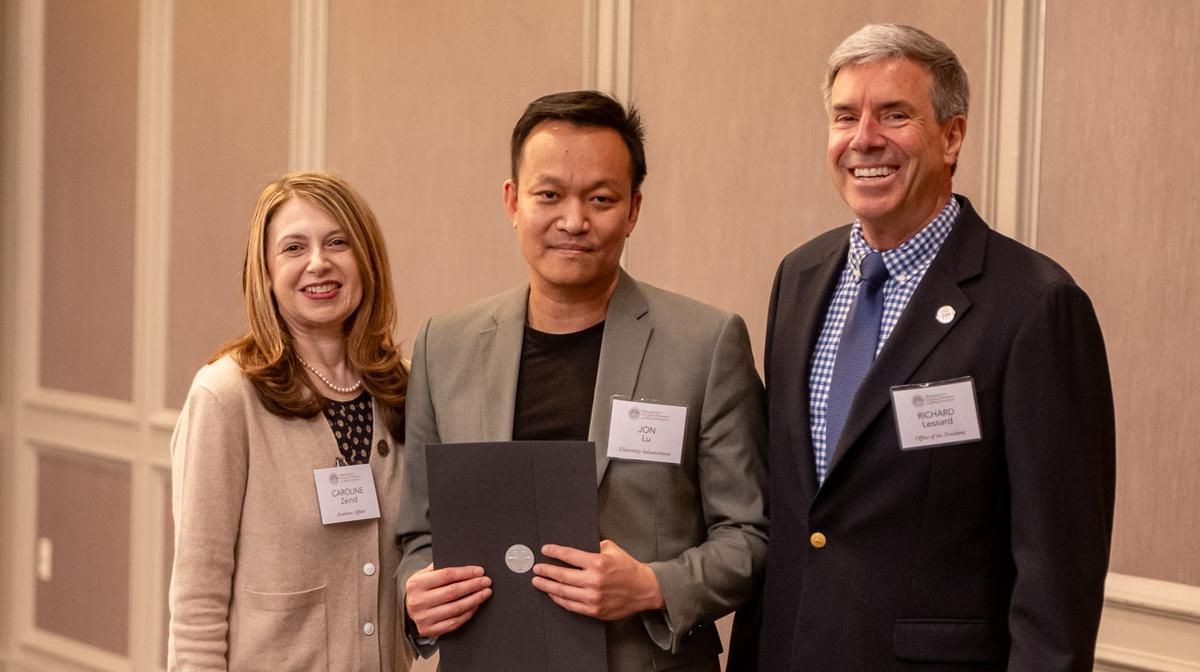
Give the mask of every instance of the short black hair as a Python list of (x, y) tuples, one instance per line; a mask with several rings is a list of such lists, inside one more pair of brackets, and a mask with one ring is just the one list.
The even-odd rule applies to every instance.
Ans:
[(609, 127), (619, 133), (631, 156), (631, 181), (633, 193), (638, 191), (647, 173), (644, 143), (644, 131), (638, 109), (632, 105), (627, 108), (610, 95), (595, 90), (581, 90), (551, 94), (538, 98), (529, 104), (513, 129), (511, 143), (511, 163), (512, 179), (516, 183), (524, 144), (532, 131), (538, 124), (550, 120), (558, 120), (581, 126)]

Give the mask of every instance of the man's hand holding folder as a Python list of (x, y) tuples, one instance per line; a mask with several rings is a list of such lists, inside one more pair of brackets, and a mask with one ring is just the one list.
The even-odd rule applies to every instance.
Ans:
[(555, 603), (567, 610), (602, 620), (617, 620), (638, 612), (666, 608), (656, 576), (647, 564), (639, 562), (613, 541), (605, 539), (600, 542), (600, 553), (592, 553), (568, 547), (547, 544), (541, 549), (544, 555), (571, 566), (567, 567), (546, 563), (535, 564), (533, 586), (549, 595)]
[(431, 564), (410, 576), (406, 584), (406, 609), (420, 636), (424, 638), (435, 638), (459, 628), (473, 616), (481, 604), (492, 595), (491, 582), (480, 566), (449, 567), (435, 570)]

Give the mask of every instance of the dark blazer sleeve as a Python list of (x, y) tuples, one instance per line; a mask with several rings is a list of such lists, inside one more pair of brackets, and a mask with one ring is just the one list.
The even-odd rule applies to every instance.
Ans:
[(1011, 497), (1011, 541), (1015, 575), (1008, 620), (1011, 639), (1008, 669), (1013, 672), (1091, 671), (1093, 663), (1094, 637), (1100, 618), (1111, 535), (1115, 473), (1115, 435), (1112, 393), (1104, 343), (1094, 310), (1086, 294), (1072, 282), (1061, 282), (1045, 286), (1016, 335), (1010, 355), (1002, 401), (1002, 413)]

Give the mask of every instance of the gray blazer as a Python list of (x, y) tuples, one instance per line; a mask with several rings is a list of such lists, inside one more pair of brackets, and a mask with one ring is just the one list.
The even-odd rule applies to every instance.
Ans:
[[(608, 666), (612, 672), (656, 669), (717, 670), (720, 642), (712, 621), (745, 603), (753, 593), (762, 567), (766, 544), (763, 388), (754, 366), (746, 327), (738, 316), (633, 280), (622, 271), (607, 310), (589, 436), (595, 443), (601, 538), (609, 538), (654, 570), (666, 602), (666, 612), (645, 613), (607, 624)], [(403, 554), (398, 578), (403, 605), (403, 587), (408, 576), (431, 562), (425, 458), (426, 443), (511, 440), (528, 293), (526, 285), (450, 314), (432, 318), (417, 337), (407, 405), (406, 462), (398, 536)], [(684, 405), (688, 408), (681, 465), (610, 460), (606, 457), (610, 402), (612, 395)]]

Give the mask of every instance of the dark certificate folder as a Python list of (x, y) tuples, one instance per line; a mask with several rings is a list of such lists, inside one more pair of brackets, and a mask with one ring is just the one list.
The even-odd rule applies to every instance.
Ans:
[(430, 516), (434, 567), (480, 565), (492, 580), (493, 595), (462, 628), (439, 638), (440, 669), (445, 672), (603, 672), (607, 671), (604, 623), (563, 609), (531, 584), (532, 571), (520, 571), (533, 562), (554, 562), (541, 555), (541, 545), (551, 543), (593, 552), (599, 550), (596, 475), (594, 443), (565, 441), (428, 444), (427, 459)]

